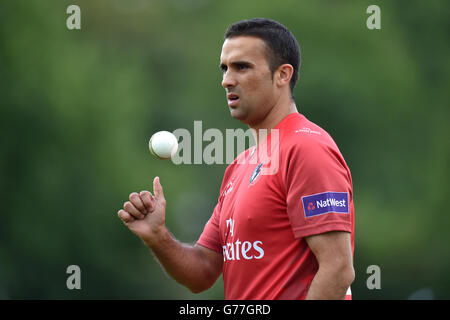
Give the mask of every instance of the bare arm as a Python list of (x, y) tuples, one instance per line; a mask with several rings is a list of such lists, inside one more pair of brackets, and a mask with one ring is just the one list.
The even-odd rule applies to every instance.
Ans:
[(354, 274), (350, 233), (337, 231), (311, 236), (306, 238), (307, 243), (316, 257), (319, 265), (319, 268), (312, 282), (308, 293), (306, 299), (344, 299), (347, 290), (354, 279)]
[(164, 197), (163, 190), (158, 177), (154, 179), (153, 185), (155, 197), (149, 191), (143, 191), (139, 194), (135, 193), (130, 194), (129, 201), (124, 204), (124, 209), (118, 212), (119, 217), (129, 229), (139, 237), (153, 252), (166, 271), (178, 282), (189, 288), (192, 292), (197, 293), (207, 289), (212, 286), (222, 271), (223, 255), (201, 246), (181, 243), (172, 236), (165, 225), (165, 215), (166, 201)]
[(223, 256), (214, 251), (198, 245), (192, 245), (179, 242), (173, 237), (167, 229), (160, 235), (160, 242), (149, 246), (152, 250), (157, 258), (168, 274), (169, 274), (178, 282), (186, 286), (194, 293), (198, 293), (211, 287), (220, 275), (222, 271)]

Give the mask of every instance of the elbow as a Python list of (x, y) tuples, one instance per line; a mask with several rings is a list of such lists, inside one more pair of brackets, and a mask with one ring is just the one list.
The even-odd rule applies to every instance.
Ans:
[(198, 255), (200, 263), (198, 269), (191, 273), (189, 284), (187, 286), (192, 293), (197, 294), (206, 290), (212, 287), (216, 281), (220, 274), (222, 270), (222, 256), (217, 254), (211, 256), (211, 253), (207, 256), (205, 252), (202, 252), (202, 249), (197, 249)]
[(344, 289), (348, 289), (353, 282), (355, 278), (355, 273), (353, 265), (345, 263), (341, 264), (336, 264), (319, 267), (318, 273), (327, 278), (330, 282), (334, 284), (334, 287), (338, 287)]
[(354, 282), (355, 278), (355, 272), (353, 266), (351, 266), (351, 270), (348, 276), (348, 286), (349, 286)]
[(188, 286), (188, 288), (192, 293), (197, 294), (202, 292), (210, 288), (213, 284), (212, 282), (211, 284), (204, 282), (206, 283), (197, 284)]
[(198, 287), (189, 287), (189, 289), (191, 292), (192, 293), (197, 294), (203, 292), (205, 289)]
[(187, 286), (190, 291), (195, 294), (197, 294), (207, 290), (212, 287), (217, 279), (217, 276), (210, 274), (203, 273), (203, 276), (199, 278), (196, 278), (194, 282)]
[(340, 270), (338, 278), (339, 278), (341, 286), (348, 288), (354, 282), (355, 278), (355, 272), (352, 264), (348, 265), (344, 265)]

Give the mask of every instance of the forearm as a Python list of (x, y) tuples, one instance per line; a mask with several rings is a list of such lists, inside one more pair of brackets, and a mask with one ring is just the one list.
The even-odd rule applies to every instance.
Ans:
[(197, 246), (182, 243), (175, 239), (165, 227), (161, 231), (158, 241), (154, 241), (150, 244), (143, 239), (144, 243), (151, 249), (159, 262), (170, 276), (174, 278), (178, 282), (189, 288), (194, 293), (200, 292), (210, 287), (216, 279), (211, 279), (215, 275), (210, 275), (208, 261), (204, 259), (202, 252)]
[(345, 268), (338, 270), (335, 268), (319, 268), (312, 282), (306, 298), (308, 300), (341, 300), (345, 299), (346, 294), (347, 290), (353, 281), (354, 277), (354, 273), (352, 268)]

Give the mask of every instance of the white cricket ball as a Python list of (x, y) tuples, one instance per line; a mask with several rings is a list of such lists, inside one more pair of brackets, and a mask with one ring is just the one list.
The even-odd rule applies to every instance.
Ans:
[(152, 154), (156, 157), (160, 159), (169, 159), (175, 155), (178, 149), (178, 142), (176, 136), (170, 132), (166, 131), (159, 131), (152, 135), (149, 141), (149, 149)]

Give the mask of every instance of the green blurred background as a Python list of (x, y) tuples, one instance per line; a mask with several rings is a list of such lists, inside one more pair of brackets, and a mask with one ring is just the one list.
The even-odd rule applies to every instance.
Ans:
[[(180, 241), (195, 242), (214, 208), (225, 165), (178, 165), (152, 158), (147, 148), (148, 138), (158, 130), (193, 129), (194, 120), (203, 120), (203, 129), (247, 128), (230, 117), (218, 67), (224, 30), (233, 22), (254, 17), (268, 17), (282, 22), (293, 32), (302, 47), (302, 66), (295, 94), (298, 107), (308, 118), (325, 128), (334, 137), (352, 172), (356, 213), (356, 235), (354, 299), (450, 298), (450, 216), (448, 212), (450, 148), (449, 103), (450, 74), (449, 45), (449, 1), (308, 1), (116, 0), (30, 1), (6, 0), (0, 3), (0, 192), (1, 208), (0, 237), (0, 299), (223, 299), (223, 286), (221, 280), (209, 291), (194, 295), (166, 275), (147, 248), (117, 219), (117, 213), (132, 191), (151, 190), (153, 177), (160, 176), (167, 201), (167, 225)], [(373, 3), (381, 7), (381, 30), (368, 30), (366, 8)], [(81, 7), (81, 30), (68, 30), (66, 9), (72, 3)], [(73, 264), (81, 267), (81, 290), (68, 290), (66, 268)], [(381, 269), (381, 290), (369, 290), (366, 285), (368, 265), (378, 265)]]

